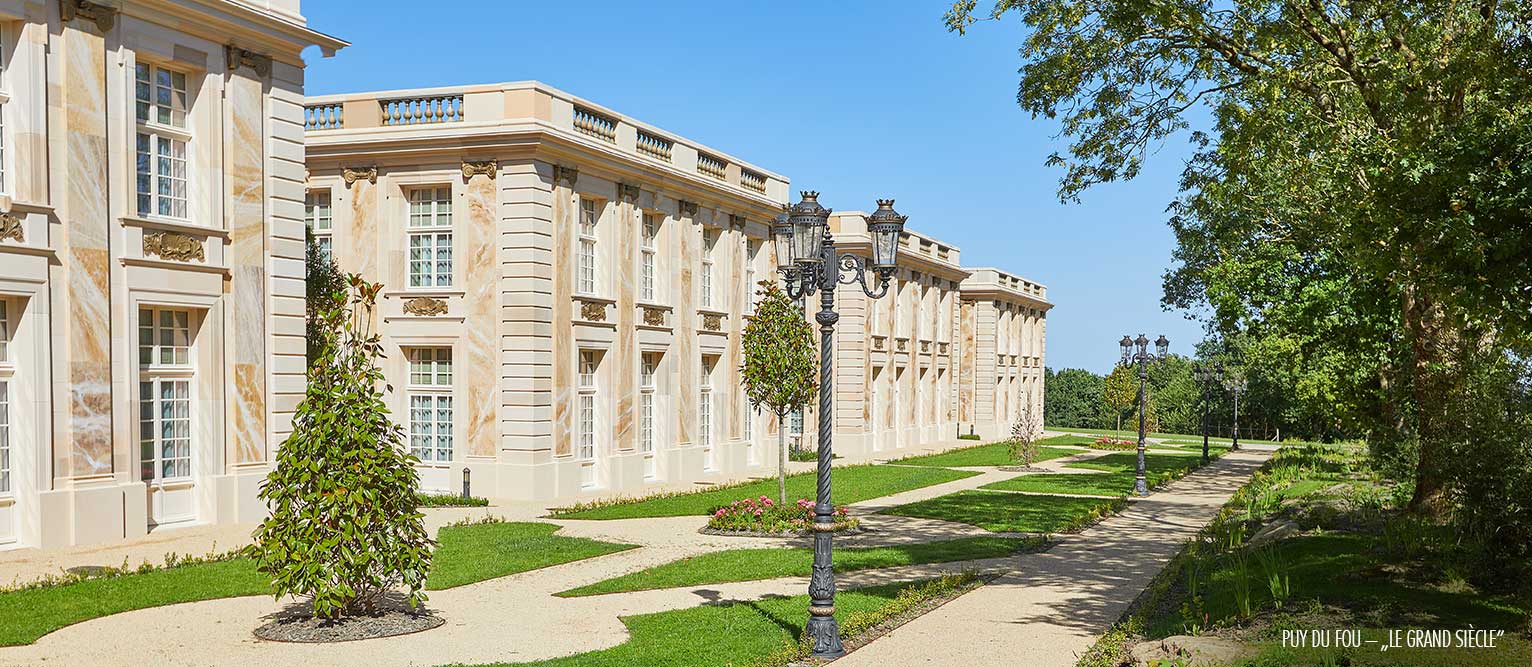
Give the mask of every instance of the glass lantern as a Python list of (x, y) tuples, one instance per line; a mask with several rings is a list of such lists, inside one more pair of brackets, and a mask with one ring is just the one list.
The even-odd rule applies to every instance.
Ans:
[(899, 243), (907, 217), (899, 214), (893, 209), (894, 199), (879, 199), (877, 203), (877, 209), (869, 218), (867, 228), (873, 239), (872, 256), (872, 267), (881, 274), (892, 273), (896, 266)]
[(796, 263), (810, 265), (819, 263), (826, 224), (831, 211), (817, 203), (818, 191), (804, 191), (800, 202), (792, 207), (790, 219), (793, 230), (793, 258)]

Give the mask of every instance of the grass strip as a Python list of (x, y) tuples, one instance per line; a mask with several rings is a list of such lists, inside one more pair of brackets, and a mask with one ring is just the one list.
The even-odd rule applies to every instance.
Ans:
[[(812, 548), (756, 548), (713, 552), (679, 560), (557, 593), (561, 597), (577, 597), (614, 593), (810, 575), (813, 553)], [(892, 546), (839, 548), (835, 551), (834, 570), (841, 573), (870, 569), (1004, 557), (1043, 546), (1042, 540), (982, 536), (927, 543)]]
[(959, 492), (889, 509), (886, 514), (951, 521), (973, 525), (992, 532), (1057, 533), (1078, 530), (1126, 507), (1126, 500), (1046, 496), (972, 490)]
[(556, 535), (560, 527), (554, 524), (521, 522), (491, 522), (476, 524), (445, 526), (438, 533), (439, 545), (433, 558), (433, 566), (426, 580), (426, 590), (442, 590), (518, 573), (636, 548), (636, 545), (605, 542), (591, 539)]
[[(700, 516), (740, 498), (762, 496), (777, 498), (777, 479), (767, 479), (707, 490), (665, 494), (634, 498), (616, 498), (551, 510), (550, 517), (569, 519), (600, 520), (681, 516)], [(835, 467), (833, 474), (834, 501), (838, 504), (852, 503), (961, 479), (977, 474), (973, 472), (902, 466), (874, 465)], [(814, 498), (816, 480), (813, 472), (789, 475), (787, 482), (788, 499)]]
[[(906, 457), (892, 462), (902, 465), (938, 467), (963, 467), (978, 466), (983, 467), (1016, 465), (1015, 460), (1011, 458), (1007, 442), (996, 442), (987, 444), (961, 448), (939, 453)], [(1087, 438), (1066, 435), (1041, 439), (1037, 461), (1044, 461), (1082, 453), (1076, 450), (1060, 449), (1055, 446), (1070, 445), (1083, 446), (1093, 440)]]

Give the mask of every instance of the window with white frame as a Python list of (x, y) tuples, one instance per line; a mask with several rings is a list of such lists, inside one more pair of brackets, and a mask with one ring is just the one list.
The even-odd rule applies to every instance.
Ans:
[(582, 460), (594, 460), (596, 451), (596, 430), (599, 357), (597, 351), (583, 350), (579, 354), (579, 377), (578, 388), (579, 416), (578, 433), (579, 441), (578, 458)]
[(702, 363), (702, 369), (698, 404), (699, 444), (705, 446), (713, 444), (713, 371), (716, 365), (716, 359), (704, 356)]
[(756, 273), (755, 268), (759, 245), (755, 239), (747, 239), (745, 249), (744, 293), (743, 312), (747, 314), (753, 314), (755, 310)]
[(0, 494), (8, 494), (11, 490), (11, 474), (10, 419), (9, 415), (10, 397), (9, 393), (11, 374), (9, 351), (9, 345), (12, 327), (8, 302), (4, 298), (0, 298)]
[(158, 481), (190, 478), (191, 474), (192, 426), (190, 387), (194, 371), (191, 353), (190, 311), (166, 308), (145, 307), (139, 309), (138, 321), (141, 478), (145, 481)]
[(700, 276), (701, 308), (714, 308), (713, 290), (714, 265), (713, 252), (717, 237), (715, 230), (709, 229), (703, 229), (703, 243)]
[(408, 283), (411, 288), (444, 287), (452, 285), (453, 267), (452, 201), (450, 186), (412, 188), (408, 191), (409, 215), (407, 231), (408, 241)]
[(641, 300), (652, 303), (656, 300), (658, 276), (657, 259), (658, 238), (661, 222), (660, 214), (646, 212), (643, 216), (643, 223), (641, 245)]
[(801, 408), (792, 411), (788, 416), (787, 426), (788, 430), (787, 432), (790, 437), (800, 437), (803, 435), (804, 421), (804, 412)]
[(10, 54), (7, 50), (8, 38), (6, 25), (0, 24), (0, 193), (7, 193), (9, 187), (5, 165), (5, 151), (8, 145), (5, 138), (6, 104), (9, 100), (9, 89), (6, 75)]
[(744, 402), (742, 414), (742, 437), (748, 441), (753, 440), (754, 436), (753, 430), (754, 424), (754, 415), (757, 408), (746, 399)]
[(641, 452), (650, 453), (655, 450), (657, 437), (656, 428), (657, 375), (660, 358), (659, 353), (644, 353), (641, 358), (639, 446)]
[(310, 190), (306, 193), (305, 208), (305, 223), (322, 255), (327, 258), (332, 257), (332, 211), (331, 192), (325, 188), (320, 190)]
[(454, 453), (453, 384), (452, 349), (447, 347), (422, 347), (408, 349), (409, 375), (406, 394), (409, 408), (410, 451), (423, 463), (452, 462)]
[(150, 215), (183, 220), (189, 218), (187, 147), (192, 138), (187, 121), (189, 100), (186, 73), (141, 62), (135, 65), (136, 169), (136, 209), (139, 215)]
[(579, 237), (578, 276), (577, 291), (584, 294), (595, 294), (597, 285), (597, 237), (600, 214), (599, 202), (593, 199), (580, 198), (580, 216), (578, 230)]

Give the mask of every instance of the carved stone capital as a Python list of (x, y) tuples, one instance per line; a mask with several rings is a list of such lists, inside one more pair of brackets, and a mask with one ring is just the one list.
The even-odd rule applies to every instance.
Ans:
[(118, 10), (114, 7), (85, 0), (59, 0), (60, 15), (63, 22), (67, 23), (77, 18), (85, 19), (93, 22), (101, 32), (105, 33), (113, 28)]
[(687, 216), (696, 216), (699, 211), (699, 203), (685, 200), (678, 200), (680, 214)]
[(448, 306), (446, 300), (428, 297), (417, 297), (405, 302), (403, 306), (404, 313), (420, 316), (434, 316), (448, 313)]
[(344, 167), (342, 170), (342, 177), (348, 187), (352, 186), (359, 180), (365, 179), (371, 184), (376, 184), (378, 175), (378, 168), (375, 166), (367, 167)]
[(657, 308), (645, 307), (643, 310), (643, 321), (645, 325), (652, 326), (664, 326), (665, 322), (665, 314), (663, 309)]
[(641, 189), (639, 185), (635, 184), (619, 183), (618, 188), (619, 198), (630, 203), (637, 201), (641, 193)]
[(0, 241), (12, 239), (19, 243), (24, 243), (24, 231), (21, 218), (10, 214), (0, 214)]
[(579, 176), (579, 171), (577, 167), (570, 167), (555, 164), (553, 167), (553, 180), (555, 184), (566, 182), (573, 188)]
[(205, 261), (204, 239), (199, 238), (184, 234), (166, 231), (150, 233), (143, 236), (143, 255), (156, 255), (165, 259), (177, 261)]
[(474, 175), (483, 175), (488, 177), (494, 179), (498, 170), (498, 161), (494, 159), (479, 161), (463, 161), (461, 168), (461, 172), (465, 183), (469, 181)]
[(231, 45), (225, 45), (227, 67), (230, 72), (237, 72), (241, 66), (249, 66), (261, 77), (270, 76), (273, 59), (269, 56)]

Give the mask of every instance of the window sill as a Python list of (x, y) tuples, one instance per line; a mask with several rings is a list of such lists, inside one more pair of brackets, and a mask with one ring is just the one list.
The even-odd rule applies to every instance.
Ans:
[(229, 239), (229, 232), (225, 230), (206, 227), (188, 222), (154, 217), (124, 216), (119, 219), (122, 224), (126, 226), (176, 232), (202, 236), (215, 237), (225, 240)]
[(122, 266), (171, 269), (170, 270), (217, 274), (226, 277), (232, 277), (230, 269), (220, 266), (141, 258), (123, 257), (118, 259)]
[(190, 142), (194, 137), (188, 129), (174, 126), (156, 121), (136, 121), (135, 119), (137, 130), (152, 133), (159, 135), (163, 135), (186, 142)]
[(434, 297), (438, 298), (465, 297), (466, 291), (448, 286), (444, 288), (427, 287), (407, 288), (383, 292), (384, 298), (403, 298)]
[(605, 305), (614, 305), (617, 303), (615, 299), (591, 294), (577, 293), (572, 296), (574, 300), (597, 303)]

